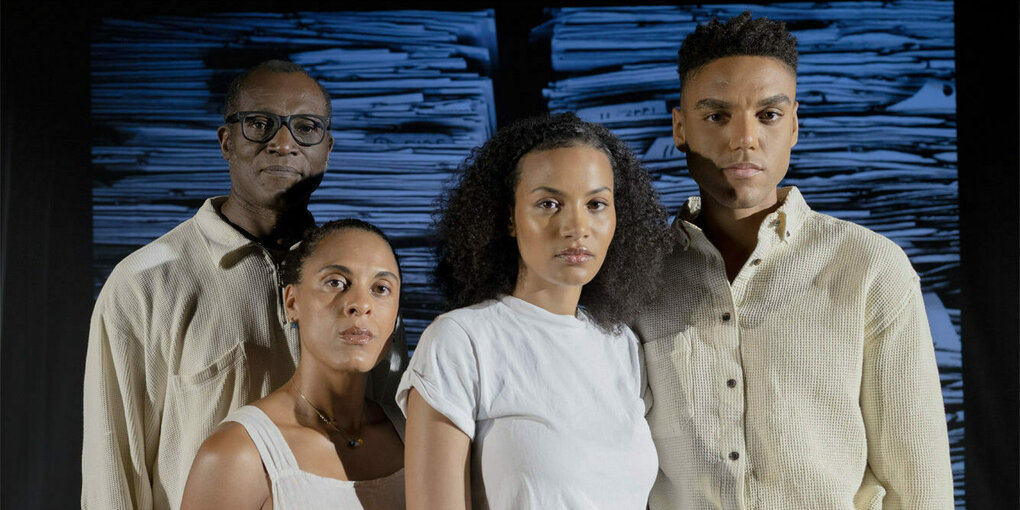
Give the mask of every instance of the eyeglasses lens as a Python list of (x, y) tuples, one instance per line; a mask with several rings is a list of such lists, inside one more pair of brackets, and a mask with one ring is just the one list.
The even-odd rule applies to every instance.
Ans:
[(298, 142), (305, 144), (316, 144), (322, 141), (325, 131), (325, 127), (321, 121), (313, 117), (293, 116), (290, 120), (290, 128), (293, 135)]
[(242, 122), (243, 132), (244, 136), (250, 140), (261, 143), (269, 140), (275, 135), (280, 126), (279, 119), (257, 114), (252, 114), (244, 117)]

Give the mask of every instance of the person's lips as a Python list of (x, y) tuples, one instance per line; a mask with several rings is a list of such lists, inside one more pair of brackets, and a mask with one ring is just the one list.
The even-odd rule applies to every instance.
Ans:
[(297, 168), (289, 166), (281, 165), (271, 165), (263, 168), (263, 172), (271, 175), (284, 176), (290, 176), (299, 177), (300, 173)]
[(724, 167), (723, 172), (734, 177), (743, 178), (752, 177), (762, 172), (762, 167), (754, 163), (746, 162), (740, 162)]
[(340, 338), (343, 342), (354, 345), (363, 345), (369, 343), (374, 339), (374, 335), (370, 330), (357, 327), (352, 327), (345, 330), (340, 333)]
[(573, 247), (557, 252), (556, 257), (570, 264), (581, 264), (594, 258), (594, 254), (584, 247)]

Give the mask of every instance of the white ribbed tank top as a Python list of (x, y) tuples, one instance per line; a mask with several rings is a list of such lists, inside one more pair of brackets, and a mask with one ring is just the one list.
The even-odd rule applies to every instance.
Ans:
[(328, 510), (402, 510), (406, 508), (404, 490), (404, 469), (385, 477), (367, 481), (345, 481), (320, 476), (300, 470), (293, 453), (279, 429), (263, 411), (255, 406), (247, 405), (236, 410), (223, 421), (235, 421), (245, 428), (258, 450), (271, 482), (274, 509)]

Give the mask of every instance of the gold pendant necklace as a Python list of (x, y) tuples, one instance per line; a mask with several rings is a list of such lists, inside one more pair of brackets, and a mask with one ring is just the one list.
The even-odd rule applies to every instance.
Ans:
[(352, 449), (356, 449), (364, 443), (363, 438), (359, 435), (356, 437), (352, 437), (356, 435), (349, 434), (335, 423), (335, 420), (329, 418), (321, 411), (309, 401), (305, 395), (295, 385), (295, 389), (299, 395), (315, 412), (323, 423), (337, 432), (341, 434), (346, 441), (346, 445)]

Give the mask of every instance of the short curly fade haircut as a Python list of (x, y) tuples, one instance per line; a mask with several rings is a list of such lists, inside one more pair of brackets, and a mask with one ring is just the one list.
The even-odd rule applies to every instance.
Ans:
[(572, 113), (523, 119), (501, 129), (488, 141), (474, 150), (461, 166), (455, 185), (440, 198), (436, 224), (438, 263), (434, 273), (435, 281), (453, 309), (512, 293), (517, 282), (519, 266), (517, 239), (511, 236), (508, 227), (520, 174), (519, 161), (525, 154), (559, 148), (589, 146), (607, 154), (614, 176), (614, 198), (617, 226), (603, 264), (595, 278), (583, 287), (579, 303), (596, 325), (607, 331), (619, 331), (623, 324), (633, 319), (637, 309), (653, 295), (663, 259), (670, 246), (666, 211), (660, 204), (649, 177), (627, 146), (606, 128), (598, 124), (585, 122)]
[(678, 52), (678, 72), (682, 86), (691, 74), (712, 61), (729, 56), (761, 56), (774, 58), (784, 63), (796, 75), (798, 60), (795, 37), (787, 31), (784, 22), (771, 20), (764, 17), (753, 19), (749, 10), (745, 12), (722, 23), (715, 18), (705, 24), (701, 24), (685, 38)]

